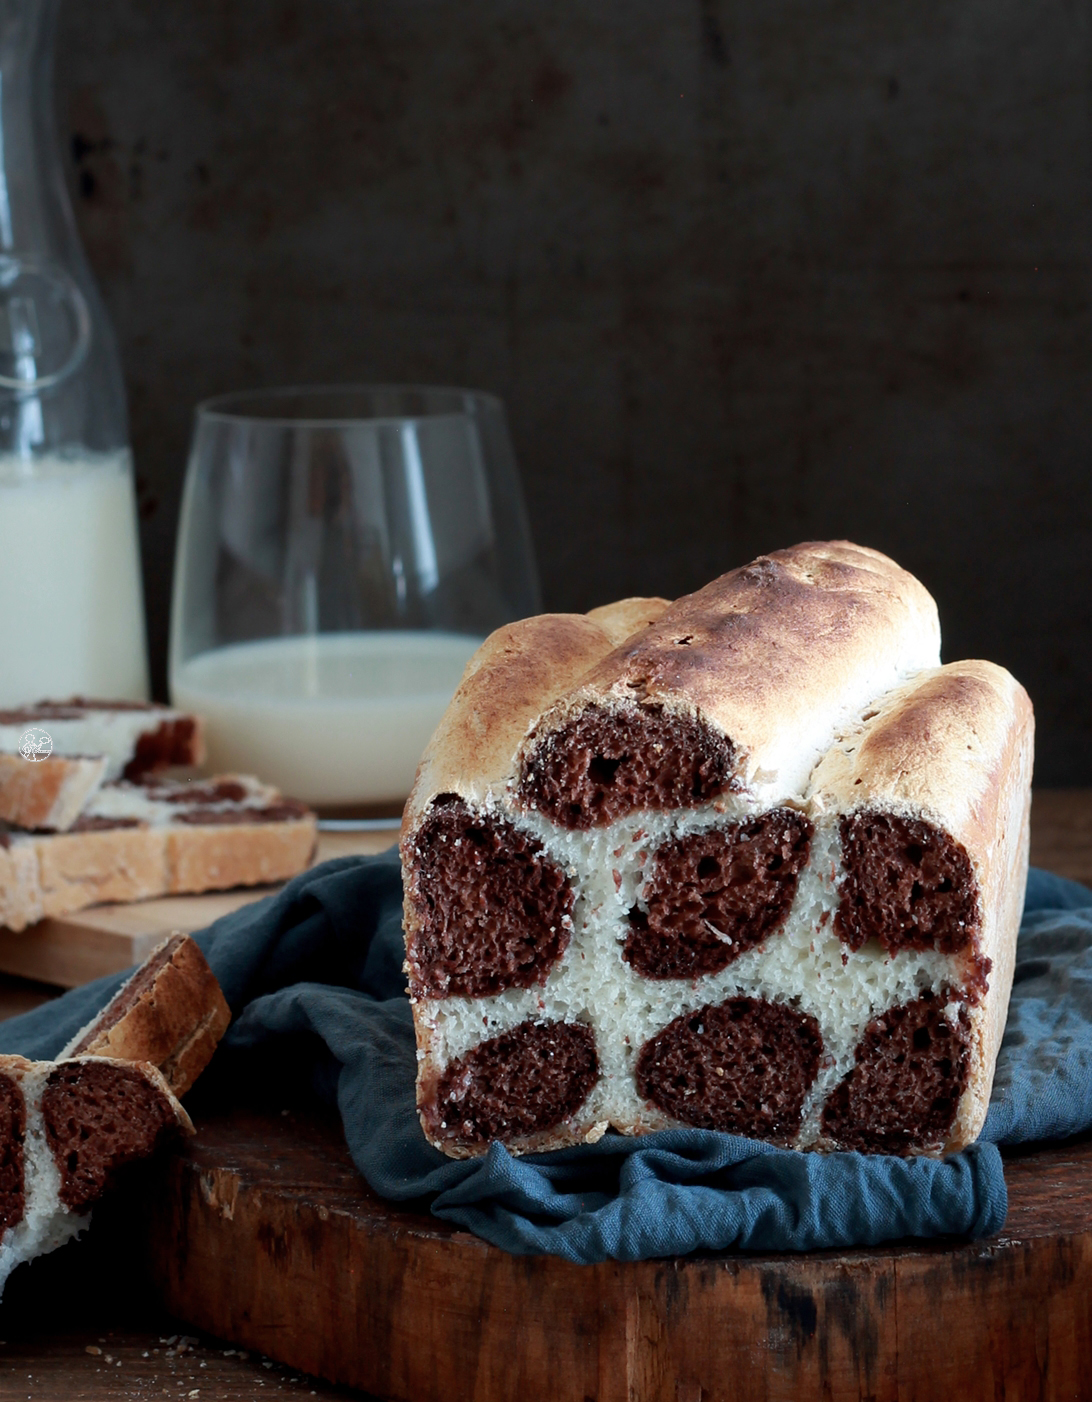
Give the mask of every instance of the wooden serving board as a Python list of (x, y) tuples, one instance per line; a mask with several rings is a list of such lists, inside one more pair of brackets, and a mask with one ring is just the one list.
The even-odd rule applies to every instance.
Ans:
[[(0, 972), (68, 988), (140, 963), (164, 937), (176, 931), (190, 932), (204, 928), (217, 918), (276, 891), (275, 885), (194, 896), (175, 896), (134, 903), (94, 906), (67, 917), (44, 920), (17, 934), (0, 926)], [(396, 830), (364, 833), (319, 833), (315, 862), (352, 854), (373, 854), (385, 850), (397, 840)]]
[[(165, 1163), (148, 1207), (146, 1242), (153, 1278), (168, 1309), (196, 1326), (315, 1374), (403, 1402), (494, 1402), (549, 1396), (561, 1402), (756, 1402), (760, 1399), (838, 1399), (1074, 1398), (1088, 1395), (1088, 1361), (1092, 1356), (1092, 1139), (1007, 1158), (1010, 1210), (1003, 1235), (984, 1242), (915, 1243), (878, 1249), (798, 1255), (708, 1255), (684, 1259), (578, 1268), (551, 1257), (513, 1257), (426, 1214), (386, 1203), (372, 1195), (352, 1166), (338, 1126), (290, 1116), (203, 1117), (197, 1138)], [(1032, 862), (1092, 884), (1092, 792), (1037, 793), (1033, 821)]]
[(758, 1402), (767, 1399), (837, 1399), (1072, 1398), (1087, 1396), (1092, 1342), (1092, 1142), (1087, 1140), (1007, 1159), (1010, 1212), (1004, 1234), (994, 1239), (793, 1255), (723, 1254), (631, 1264), (571, 1265), (553, 1257), (514, 1257), (426, 1214), (383, 1202), (372, 1194), (352, 1166), (338, 1126), (294, 1116), (232, 1115), (203, 1119), (197, 1138), (165, 1162), (147, 1204), (151, 1277), (170, 1311), (187, 1322), (312, 1374), (406, 1402), (507, 1402), (548, 1396), (565, 1402)]

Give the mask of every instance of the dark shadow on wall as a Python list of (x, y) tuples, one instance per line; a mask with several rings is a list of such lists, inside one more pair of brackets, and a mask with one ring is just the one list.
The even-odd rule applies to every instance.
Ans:
[(628, 592), (678, 594), (758, 552), (802, 538), (844, 535), (885, 549), (922, 576), (941, 604), (948, 656), (985, 655), (1009, 665), (1031, 689), (1039, 714), (1040, 783), (1092, 784), (1092, 472), (1090, 29), (1079, 7), (936, 5), (714, 0), (549, 5), (404, 3), (107, 0), (62, 11), (57, 83), (80, 227), (118, 331), (128, 377), (155, 676), (162, 691), (173, 535), (192, 406), (214, 391), (296, 381), (414, 380), (488, 387), (508, 400), (549, 607), (577, 610)]

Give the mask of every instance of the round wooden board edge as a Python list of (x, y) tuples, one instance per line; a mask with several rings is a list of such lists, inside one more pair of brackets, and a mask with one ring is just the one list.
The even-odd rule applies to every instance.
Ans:
[(305, 1118), (244, 1116), (205, 1124), (198, 1138), (166, 1161), (147, 1201), (147, 1243), (152, 1277), (168, 1310), (198, 1327), (310, 1373), (400, 1402), (506, 1402), (519, 1394), (601, 1402), (735, 1402), (785, 1397), (949, 1399), (956, 1396), (1080, 1397), (1092, 1351), (1092, 1145), (1086, 1142), (1013, 1157), (1009, 1166), (1012, 1210), (1003, 1235), (979, 1242), (918, 1242), (805, 1255), (710, 1255), (671, 1260), (577, 1266), (549, 1256), (515, 1257), (433, 1217), (383, 1202), (370, 1193), (351, 1165), (338, 1129)]

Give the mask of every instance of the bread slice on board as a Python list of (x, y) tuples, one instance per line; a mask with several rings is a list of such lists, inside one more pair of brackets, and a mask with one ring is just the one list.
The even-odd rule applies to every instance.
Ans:
[(42, 760), (28, 760), (20, 754), (0, 753), (0, 823), (31, 830), (66, 831), (77, 821), (86, 804), (105, 779), (108, 766), (106, 756), (74, 757), (51, 755)]
[(158, 704), (126, 701), (93, 700), (77, 697), (64, 701), (44, 701), (20, 708), (0, 710), (0, 752), (18, 753), (27, 730), (44, 731), (49, 737), (49, 753), (67, 756), (106, 756), (107, 779), (134, 778), (164, 767), (198, 765), (204, 762), (205, 752), (202, 723), (197, 716)]
[(165, 940), (133, 974), (103, 1010), (73, 1038), (56, 1062), (32, 1062), (16, 1056), (0, 1057), (0, 1294), (9, 1273), (21, 1262), (58, 1247), (87, 1226), (91, 1208), (128, 1164), (151, 1154), (174, 1134), (194, 1132), (180, 1099), (206, 1067), (231, 1017), (218, 983), (193, 938), (180, 933)]
[(45, 917), (65, 915), (97, 903), (135, 901), (159, 896), (282, 882), (306, 868), (313, 854), (317, 831), (317, 818), (307, 807), (248, 776), (226, 775), (198, 782), (165, 781), (105, 783), (92, 797), (68, 832), (45, 834), (0, 829), (0, 924), (16, 932)]

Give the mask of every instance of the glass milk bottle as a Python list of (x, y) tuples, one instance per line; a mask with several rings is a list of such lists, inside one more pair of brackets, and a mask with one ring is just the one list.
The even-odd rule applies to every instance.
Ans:
[(52, 59), (58, 0), (0, 0), (0, 708), (77, 695), (121, 699), (147, 699), (148, 683), (135, 504), (123, 382), (113, 334), (81, 249), (63, 178), (53, 116)]

